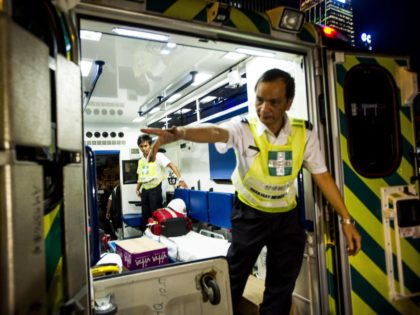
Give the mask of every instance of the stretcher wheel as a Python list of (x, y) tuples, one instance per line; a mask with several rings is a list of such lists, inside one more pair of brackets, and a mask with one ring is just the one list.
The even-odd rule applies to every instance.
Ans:
[(201, 281), (204, 292), (208, 299), (211, 304), (216, 305), (220, 303), (221, 298), (220, 289), (217, 283), (212, 275), (207, 274), (202, 277)]
[(118, 310), (118, 307), (114, 304), (110, 303), (110, 304), (98, 306), (95, 306), (94, 311), (94, 315), (113, 315), (117, 314)]

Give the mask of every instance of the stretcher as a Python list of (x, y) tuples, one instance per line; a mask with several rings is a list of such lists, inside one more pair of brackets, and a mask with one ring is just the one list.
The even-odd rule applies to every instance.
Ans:
[[(230, 245), (230, 243), (220, 235), (207, 231), (202, 230), (198, 233), (194, 231), (190, 231), (185, 235), (174, 237), (166, 237), (162, 235), (156, 236), (148, 229), (146, 229), (145, 236), (161, 243), (168, 247), (168, 255), (172, 261), (185, 262), (219, 256), (226, 256)], [(206, 235), (212, 235), (212, 237)]]

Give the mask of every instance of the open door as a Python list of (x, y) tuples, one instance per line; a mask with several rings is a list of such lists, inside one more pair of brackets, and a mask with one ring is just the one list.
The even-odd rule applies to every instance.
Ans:
[[(378, 314), (413, 314), (419, 311), (418, 302), (408, 298), (396, 302), (389, 293), (393, 291), (388, 285), (386, 258), (386, 249), (388, 245), (384, 239), (384, 227), (382, 219), (381, 189), (391, 190), (395, 187), (409, 185), (414, 174), (414, 162), (412, 153), (415, 145), (412, 108), (403, 104), (400, 92), (403, 88), (398, 78), (398, 74), (402, 67), (408, 67), (408, 60), (404, 58), (366, 56), (332, 51), (327, 53), (328, 67), (328, 79), (331, 120), (329, 130), (334, 149), (328, 151), (335, 152), (333, 157), (335, 177), (342, 191), (345, 202), (357, 223), (357, 228), (362, 237), (362, 251), (355, 257), (348, 258), (345, 252), (345, 242), (339, 235), (338, 221), (332, 229), (337, 230), (336, 246), (327, 252), (330, 298), (332, 306), (344, 314), (366, 314), (367, 311)], [(412, 237), (401, 238), (402, 273), (406, 275), (405, 292), (418, 292), (420, 281), (420, 239)]]

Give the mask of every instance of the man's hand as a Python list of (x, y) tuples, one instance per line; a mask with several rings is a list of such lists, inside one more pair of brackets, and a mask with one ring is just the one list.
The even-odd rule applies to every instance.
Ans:
[(177, 187), (187, 189), (188, 187), (185, 181), (184, 180), (180, 180), (179, 182), (178, 180), (178, 184)]
[(137, 190), (136, 188), (136, 195), (139, 197), (141, 197), (141, 190), (139, 189)]
[(159, 148), (163, 145), (169, 143), (182, 139), (185, 134), (185, 130), (181, 127), (173, 127), (164, 130), (162, 129), (152, 128), (148, 128), (140, 129), (140, 131), (144, 133), (149, 134), (157, 135), (158, 139), (152, 144), (150, 152), (148, 157), (148, 161), (151, 162), (155, 161), (155, 158)]
[(353, 256), (357, 254), (360, 251), (361, 247), (361, 237), (355, 226), (351, 224), (342, 224), (342, 230), (344, 235), (346, 239), (347, 247), (347, 251), (349, 255)]

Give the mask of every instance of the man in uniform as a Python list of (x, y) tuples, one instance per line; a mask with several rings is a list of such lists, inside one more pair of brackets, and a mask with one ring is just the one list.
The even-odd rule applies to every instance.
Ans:
[(346, 239), (349, 255), (356, 255), (361, 248), (361, 238), (347, 209), (336, 185), (328, 171), (321, 153), (316, 133), (303, 121), (290, 119), (286, 113), (291, 107), (295, 92), (295, 82), (288, 72), (277, 69), (272, 69), (265, 72), (258, 80), (255, 87), (256, 95), (256, 115), (246, 118), (236, 117), (220, 126), (210, 124), (187, 127), (174, 127), (166, 130), (154, 129), (142, 129), (143, 132), (160, 136), (152, 149), (152, 153), (156, 152), (160, 145), (181, 139), (197, 142), (216, 143), (216, 147), (221, 153), (231, 147), (235, 148), (237, 163), (231, 179), (236, 192), (235, 204), (232, 214), (232, 244), (228, 253), (229, 270), (231, 282), (233, 309), (236, 311), (248, 277), (263, 246), (267, 246), (267, 259), (265, 289), (260, 314), (289, 314), (295, 282), (300, 270), (305, 246), (305, 232), (298, 219), (296, 192), (294, 182), (302, 166), (310, 172), (314, 181), (341, 218), (342, 230)]

